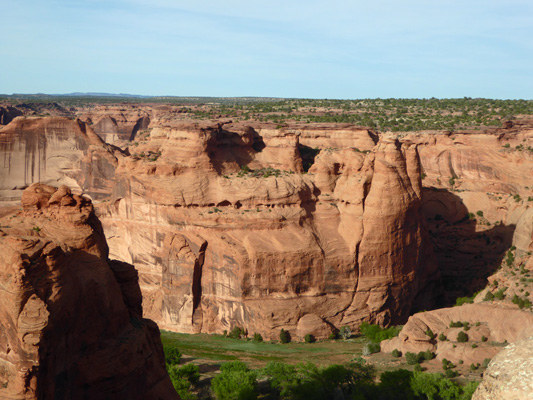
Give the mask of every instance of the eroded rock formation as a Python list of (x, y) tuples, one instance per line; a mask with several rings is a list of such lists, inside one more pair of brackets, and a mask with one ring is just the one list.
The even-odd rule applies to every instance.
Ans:
[(143, 318), (137, 272), (132, 265), (116, 261), (108, 261), (108, 249), (100, 223), (94, 214), (90, 200), (72, 193), (65, 185), (58, 190), (46, 185), (34, 184), (24, 191), (22, 201), (23, 211), (0, 219), (0, 398), (12, 399), (177, 399), (176, 395), (165, 369), (163, 352), (157, 325), (151, 321)]
[[(432, 289), (438, 273), (421, 210), (419, 162), (415, 148), (403, 151), (396, 139), (384, 137), (375, 147), (376, 137), (364, 129), (353, 131), (349, 142), (361, 147), (327, 148), (318, 154), (307, 175), (303, 173), (298, 129), (277, 129), (268, 123), (254, 128), (243, 124), (176, 123), (152, 128), (151, 135), (130, 150), (132, 157), (123, 159), (116, 170), (116, 183), (110, 203), (99, 210), (114, 257), (134, 263), (140, 272), (145, 311), (163, 327), (186, 332), (219, 332), (237, 325), (274, 339), (280, 330), (323, 332), (342, 325), (355, 325), (364, 319), (387, 324), (404, 320), (412, 308), (430, 304), (435, 293)], [(323, 126), (314, 133), (325, 136)], [(309, 135), (310, 127), (300, 127)]]

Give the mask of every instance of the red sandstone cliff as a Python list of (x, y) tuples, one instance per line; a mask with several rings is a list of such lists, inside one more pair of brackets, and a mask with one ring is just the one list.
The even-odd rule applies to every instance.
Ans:
[[(130, 149), (132, 157), (121, 160), (116, 171), (116, 183), (111, 204), (99, 210), (114, 257), (135, 263), (139, 269), (145, 309), (149, 316), (166, 328), (188, 332), (219, 332), (237, 325), (274, 339), (281, 327), (303, 337), (308, 332), (324, 338), (333, 327), (348, 324), (353, 326), (363, 320), (391, 323), (403, 320), (412, 308), (429, 305), (435, 293), (431, 290), (438, 275), (421, 209), (419, 163), (416, 149), (403, 151), (395, 138), (384, 138), (377, 146), (368, 131), (360, 130), (354, 132), (350, 143), (358, 143), (362, 148), (329, 148), (319, 155), (308, 174), (303, 174), (298, 131), (276, 128), (267, 124), (254, 128), (243, 124), (175, 123), (167, 126), (154, 127), (149, 136)], [(315, 136), (326, 135), (322, 127)]]
[(131, 265), (116, 261), (108, 261), (108, 249), (100, 223), (94, 214), (91, 202), (83, 197), (71, 194), (67, 186), (57, 190), (50, 186), (34, 184), (23, 193), (22, 203), (24, 210), (0, 219), (0, 381), (0, 397), (10, 399), (177, 399), (165, 369), (163, 352), (156, 323), (143, 318), (137, 272)]

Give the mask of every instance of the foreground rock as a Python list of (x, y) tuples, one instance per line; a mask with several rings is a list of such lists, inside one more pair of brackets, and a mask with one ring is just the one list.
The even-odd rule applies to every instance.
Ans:
[(108, 249), (100, 223), (94, 214), (91, 202), (85, 198), (72, 194), (66, 186), (57, 190), (50, 186), (34, 184), (24, 192), (22, 201), (23, 211), (0, 219), (0, 398), (12, 399), (177, 399), (176, 395), (165, 369), (163, 352), (157, 324), (142, 318), (141, 294), (138, 285), (138, 276), (133, 266), (118, 261), (108, 261)]
[(472, 397), (472, 400), (527, 400), (533, 399), (533, 337), (530, 337), (512, 344), (507, 347), (493, 359), (484, 375), (483, 380)]

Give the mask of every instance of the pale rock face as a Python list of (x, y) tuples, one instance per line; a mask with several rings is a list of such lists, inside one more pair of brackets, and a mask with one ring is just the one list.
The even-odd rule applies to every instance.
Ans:
[(1, 284), (0, 309), (0, 397), (20, 400), (53, 398), (58, 399), (145, 399), (178, 398), (165, 371), (164, 357), (157, 327), (153, 322), (142, 318), (141, 295), (138, 284), (138, 276), (133, 266), (117, 261), (108, 261), (108, 249), (100, 223), (94, 214), (90, 200), (72, 193), (66, 185), (58, 190), (47, 185), (33, 184), (24, 192), (22, 201), (23, 211), (0, 219), (0, 280)]
[(37, 182), (59, 185), (64, 184), (79, 193), (85, 192), (95, 199), (109, 194), (117, 162), (117, 157), (121, 156), (119, 151), (106, 144), (83, 122), (62, 117), (30, 118), (18, 117), (5, 127), (0, 128), (0, 160), (2, 167), (0, 171), (0, 200), (18, 200), (24, 188)]
[(492, 359), (481, 383), (474, 394), (471, 400), (524, 400), (533, 399), (533, 337), (528, 338), (509, 345), (502, 351)]

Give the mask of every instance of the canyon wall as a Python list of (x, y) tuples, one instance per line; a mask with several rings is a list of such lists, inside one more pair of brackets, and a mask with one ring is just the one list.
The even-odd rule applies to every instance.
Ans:
[(149, 136), (130, 149), (132, 156), (122, 160), (116, 171), (116, 183), (110, 202), (98, 207), (113, 256), (136, 265), (140, 272), (145, 311), (164, 328), (187, 332), (219, 332), (238, 326), (274, 339), (282, 327), (301, 339), (307, 332), (323, 338), (335, 327), (355, 325), (364, 320), (388, 324), (404, 320), (413, 307), (426, 307), (432, 302), (438, 277), (437, 268), (421, 209), (419, 161), (415, 147), (403, 149), (394, 137), (383, 137), (376, 146), (376, 136), (367, 130), (344, 128), (344, 144), (323, 129), (305, 128), (315, 147), (322, 136), (325, 147), (307, 173), (303, 173), (298, 129), (276, 129), (267, 123), (254, 128), (245, 124), (176, 123), (153, 127)]
[[(356, 326), (363, 320), (385, 324), (404, 322), (410, 312), (430, 307), (436, 298), (440, 305), (450, 304), (458, 296), (483, 288), (514, 240), (520, 236), (519, 252), (527, 252), (530, 189), (533, 160), (530, 151), (533, 135), (527, 124), (483, 133), (381, 134), (349, 124), (306, 124), (232, 123), (228, 121), (177, 121), (177, 107), (102, 106), (98, 108), (72, 110), (81, 120), (62, 118), (17, 118), (0, 130), (4, 199), (20, 197), (20, 189), (37, 180), (67, 184), (75, 191), (103, 200), (96, 205), (114, 258), (134, 264), (139, 271), (145, 313), (165, 328), (187, 332), (219, 332), (238, 326), (275, 338), (282, 327), (300, 338), (310, 332), (321, 338), (340, 325)], [(117, 132), (124, 151), (104, 143), (96, 134), (105, 135), (107, 131)], [(54, 168), (53, 160), (65, 153), (69, 161)]]
[(101, 225), (95, 215), (90, 200), (78, 195), (72, 195), (69, 188), (64, 186), (58, 190), (46, 185), (34, 184), (24, 191), (22, 201), (23, 210), (0, 219), (0, 326), (0, 397), (7, 399), (178, 399), (165, 369), (164, 357), (157, 324), (143, 317), (137, 272), (132, 265), (117, 261), (108, 261), (108, 249)]

